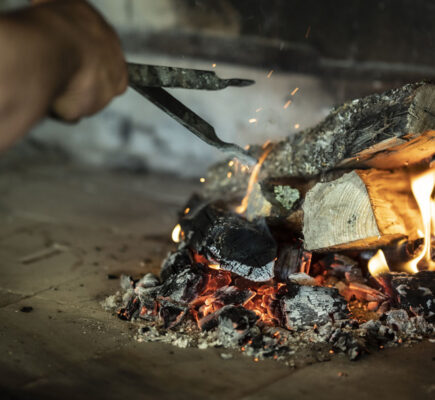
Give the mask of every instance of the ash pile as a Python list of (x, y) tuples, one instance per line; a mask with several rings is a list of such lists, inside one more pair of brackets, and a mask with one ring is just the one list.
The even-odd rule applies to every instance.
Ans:
[[(139, 279), (123, 276), (121, 280), (122, 290), (102, 303), (105, 308), (117, 312), (118, 318), (138, 324), (137, 340), (148, 342), (163, 342), (182, 347), (237, 349), (256, 361), (270, 357), (292, 366), (327, 360), (335, 353), (345, 353), (352, 361), (375, 350), (402, 344), (408, 344), (434, 336), (435, 304), (433, 296), (435, 292), (435, 272), (423, 271), (413, 275), (391, 273), (378, 281), (368, 274), (365, 264), (372, 255), (365, 251), (351, 256), (338, 253), (318, 254), (305, 251), (299, 239), (281, 241), (279, 232), (272, 232), (263, 219), (249, 221), (217, 204), (207, 203), (194, 195), (180, 217), (178, 235), (180, 240), (177, 250), (169, 254), (163, 263), (159, 277), (149, 274)], [(224, 352), (221, 357), (230, 358), (233, 354)]]

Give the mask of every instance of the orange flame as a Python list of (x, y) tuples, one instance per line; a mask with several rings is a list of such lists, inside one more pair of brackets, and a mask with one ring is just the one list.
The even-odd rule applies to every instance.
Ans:
[(182, 232), (180, 224), (177, 224), (174, 228), (171, 236), (174, 243), (179, 243), (182, 236)]
[(267, 143), (267, 145), (262, 147), (266, 149), (261, 156), (257, 163), (254, 167), (250, 177), (246, 194), (241, 203), (236, 209), (236, 213), (243, 214), (247, 209), (248, 205), (250, 196), (254, 187), (254, 185), (258, 180), (258, 176), (262, 166), (265, 160), (269, 154), (273, 147), (269, 145), (271, 143)]
[(385, 256), (382, 250), (378, 250), (378, 252), (369, 260), (368, 264), (368, 268), (371, 275), (376, 278), (380, 275), (391, 272), (390, 271)]
[(424, 244), (423, 249), (419, 255), (412, 260), (405, 264), (405, 268), (411, 273), (417, 273), (419, 270), (417, 264), (424, 258), (430, 270), (434, 269), (434, 263), (431, 258), (431, 236), (432, 220), (435, 216), (432, 212), (433, 208), (432, 204), (433, 202), (431, 197), (435, 184), (435, 169), (430, 169), (412, 178), (411, 179), (411, 186), (413, 194), (419, 207), (422, 218), (424, 230)]

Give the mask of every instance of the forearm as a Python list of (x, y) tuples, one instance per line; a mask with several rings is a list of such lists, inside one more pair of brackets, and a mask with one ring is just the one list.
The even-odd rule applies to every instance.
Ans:
[(51, 11), (43, 7), (34, 7), (1, 16), (0, 17), (0, 150), (4, 149), (24, 134), (42, 117), (47, 113), (53, 100), (62, 89), (77, 66), (75, 61), (77, 57), (67, 54), (74, 51), (72, 47), (68, 49), (68, 43), (55, 33), (56, 18), (46, 15)]

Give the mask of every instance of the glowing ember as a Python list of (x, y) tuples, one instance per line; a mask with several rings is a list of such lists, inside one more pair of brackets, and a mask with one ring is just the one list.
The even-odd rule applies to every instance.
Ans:
[(378, 252), (372, 257), (368, 263), (368, 268), (371, 275), (376, 278), (377, 277), (382, 274), (385, 274), (390, 272), (385, 256), (382, 250), (378, 250)]
[(257, 182), (259, 173), (261, 169), (262, 165), (270, 152), (272, 150), (272, 146), (268, 146), (263, 153), (254, 168), (252, 172), (249, 180), (248, 187), (246, 194), (241, 203), (236, 209), (236, 213), (242, 214), (246, 211), (249, 201), (250, 194), (251, 194), (255, 183)]
[(435, 271), (435, 265), (431, 258), (431, 236), (432, 214), (432, 193), (435, 186), (435, 169), (430, 169), (416, 176), (411, 179), (411, 188), (420, 210), (423, 222), (424, 230), (424, 244), (423, 249), (419, 255), (404, 266), (410, 273), (417, 273), (419, 270), (417, 265), (424, 257), (428, 268)]
[(190, 208), (188, 207), (184, 210), (184, 214), (186, 215), (190, 212)]
[(180, 242), (181, 238), (182, 232), (180, 224), (177, 224), (174, 228), (171, 235), (173, 242), (178, 243)]
[(299, 129), (300, 125), (301, 124), (296, 123), (294, 126), (295, 129)]
[(203, 183), (205, 182), (205, 178), (201, 177), (203, 178), (200, 178), (200, 182)]
[(287, 109), (290, 105), (292, 102), (291, 100), (288, 100), (283, 107), (285, 109)]

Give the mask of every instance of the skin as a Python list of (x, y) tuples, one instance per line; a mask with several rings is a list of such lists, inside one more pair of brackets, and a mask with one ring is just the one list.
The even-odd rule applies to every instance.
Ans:
[(50, 1), (38, 0), (32, 2), (32, 6), (12, 13), (0, 15), (0, 151), (6, 149), (25, 134), (33, 125), (50, 112), (64, 120), (72, 122), (96, 113), (106, 106), (114, 96), (121, 94), (126, 90), (128, 81), (126, 64), (118, 37), (114, 31), (94, 8), (85, 1), (79, 0), (64, 0)]

